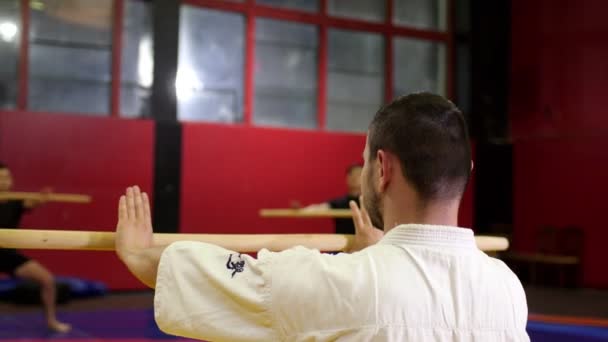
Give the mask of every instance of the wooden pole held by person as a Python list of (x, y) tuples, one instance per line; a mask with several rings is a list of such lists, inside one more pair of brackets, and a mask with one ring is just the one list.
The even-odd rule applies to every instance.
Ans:
[[(324, 251), (341, 251), (346, 249), (353, 239), (353, 235), (327, 234), (177, 234), (155, 233), (154, 237), (155, 245), (165, 246), (177, 241), (197, 241), (211, 243), (233, 251), (242, 252), (256, 252), (264, 248), (274, 251), (280, 251), (296, 246), (303, 246)], [(46, 230), (18, 229), (0, 229), (0, 248), (34, 249), (75, 250), (91, 250), (110, 251), (115, 249), (115, 232), (86, 231)], [(477, 236), (476, 240), (478, 248), (484, 251), (502, 251), (507, 249), (509, 245), (507, 238), (487, 236)]]

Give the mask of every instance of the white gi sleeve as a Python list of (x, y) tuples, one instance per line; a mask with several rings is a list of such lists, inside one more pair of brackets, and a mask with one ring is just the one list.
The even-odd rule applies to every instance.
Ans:
[(199, 242), (177, 242), (166, 248), (161, 257), (158, 270), (154, 306), (156, 321), (161, 330), (169, 334), (212, 341), (275, 341), (280, 339), (275, 324), (271, 310), (270, 299), (270, 252), (261, 250), (257, 259), (213, 245)]

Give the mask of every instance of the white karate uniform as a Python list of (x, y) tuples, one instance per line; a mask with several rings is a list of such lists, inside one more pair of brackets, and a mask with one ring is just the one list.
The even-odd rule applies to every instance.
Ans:
[(464, 228), (422, 225), (400, 225), (389, 231), (379, 243), (356, 253), (331, 255), (299, 246), (282, 252), (259, 251), (257, 259), (208, 244), (195, 242), (180, 242), (172, 244), (163, 253), (158, 270), (155, 299), (155, 318), (160, 328), (170, 334), (213, 341), (481, 341), (530, 341), (526, 332), (527, 306), (521, 283), (504, 263), (488, 256), (477, 249), (472, 231)]

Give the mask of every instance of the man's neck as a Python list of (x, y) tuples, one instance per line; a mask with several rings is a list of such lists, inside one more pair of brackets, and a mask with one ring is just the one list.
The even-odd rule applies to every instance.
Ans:
[(397, 206), (387, 201), (384, 211), (384, 229), (385, 233), (399, 225), (406, 224), (423, 224), (430, 225), (453, 226), (458, 226), (458, 219), (459, 201), (456, 200), (431, 203), (423, 207), (409, 207)]

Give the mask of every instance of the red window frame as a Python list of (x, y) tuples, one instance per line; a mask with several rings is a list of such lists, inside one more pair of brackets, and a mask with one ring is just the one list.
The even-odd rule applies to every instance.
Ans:
[(328, 15), (328, 0), (320, 0), (320, 11), (315, 13), (292, 9), (257, 4), (254, 0), (246, 0), (240, 3), (221, 0), (182, 0), (182, 4), (213, 9), (240, 13), (245, 16), (246, 24), (246, 38), (244, 90), (244, 125), (252, 125), (254, 89), (255, 39), (255, 22), (258, 17), (298, 22), (317, 25), (319, 32), (318, 70), (317, 113), (317, 129), (326, 130), (327, 72), (327, 28), (335, 28), (369, 32), (383, 34), (385, 41), (385, 67), (384, 71), (385, 87), (385, 101), (391, 101), (393, 89), (393, 47), (392, 38), (397, 36), (415, 38), (445, 43), (447, 56), (446, 93), (451, 99), (453, 95), (453, 21), (452, 17), (453, 9), (453, 0), (447, 0), (448, 14), (446, 32), (418, 29), (395, 25), (392, 20), (394, 4), (394, 0), (386, 0), (386, 17), (384, 22), (372, 22), (358, 19), (340, 18)]
[[(408, 37), (441, 42), (445, 44), (447, 57), (446, 93), (451, 99), (454, 95), (453, 62), (454, 47), (453, 30), (453, 0), (446, 0), (448, 8), (447, 28), (444, 32), (406, 27), (393, 24), (393, 16), (394, 0), (386, 0), (386, 17), (384, 22), (373, 22), (357, 19), (338, 18), (328, 15), (328, 0), (320, 0), (320, 11), (315, 13), (292, 9), (257, 4), (254, 0), (246, 0), (240, 3), (221, 0), (182, 0), (181, 4), (239, 13), (245, 16), (246, 26), (244, 92), (244, 125), (252, 126), (253, 116), (255, 46), (255, 19), (259, 17), (313, 24), (318, 27), (319, 45), (317, 69), (318, 77), (317, 104), (317, 129), (326, 130), (327, 72), (327, 36), (328, 28), (335, 28), (369, 32), (383, 34), (385, 42), (385, 67), (384, 71), (385, 87), (385, 101), (392, 99), (393, 85), (393, 37)], [(124, 0), (113, 0), (113, 11), (112, 44), (110, 116), (120, 118), (120, 96), (123, 22), (124, 18)], [(28, 0), (21, 0), (21, 34), (18, 79), (17, 110), (27, 112), (30, 9)]]
[[(124, 10), (124, 0), (113, 0), (112, 44), (111, 76), (110, 107), (110, 116), (115, 117), (120, 117), (120, 99), (121, 69), (122, 41)], [(28, 97), (29, 55), (29, 47), (30, 7), (29, 0), (20, 0), (21, 23), (20, 50), (18, 68), (17, 111), (28, 111), (28, 105), (27, 101)]]

